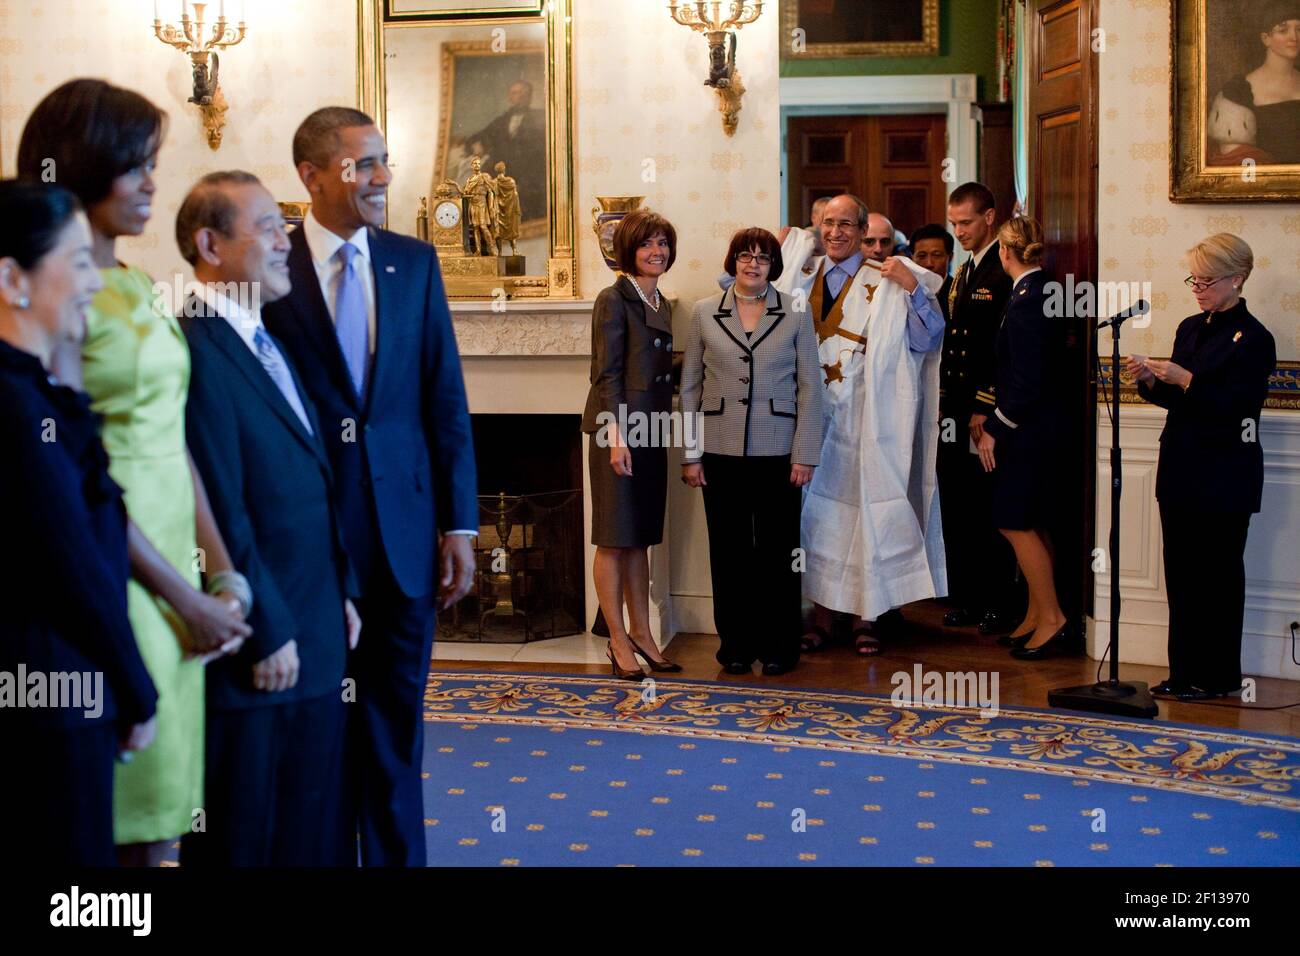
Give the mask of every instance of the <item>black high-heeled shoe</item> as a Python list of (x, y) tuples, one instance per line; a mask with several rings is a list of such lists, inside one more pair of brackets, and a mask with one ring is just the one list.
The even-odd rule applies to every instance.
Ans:
[(1011, 650), (1011, 656), (1016, 659), (1034, 661), (1059, 656), (1070, 656), (1081, 653), (1083, 640), (1075, 634), (1072, 622), (1068, 621), (1044, 643), (1036, 647), (1022, 646)]
[(628, 670), (623, 669), (617, 662), (612, 651), (612, 647), (607, 646), (607, 657), (611, 664), (613, 676), (619, 679), (639, 682), (646, 676), (642, 670), (638, 667), (634, 669)]
[(1009, 635), (1005, 635), (998, 637), (996, 642), (1001, 646), (1016, 649), (1024, 647), (1032, 636), (1033, 632), (1031, 630), (1029, 633), (1017, 636)]
[(674, 673), (679, 672), (683, 669), (680, 665), (668, 660), (657, 661), (644, 651), (629, 635), (629, 642), (632, 646), (634, 654), (639, 656), (644, 659), (653, 672), (664, 673)]

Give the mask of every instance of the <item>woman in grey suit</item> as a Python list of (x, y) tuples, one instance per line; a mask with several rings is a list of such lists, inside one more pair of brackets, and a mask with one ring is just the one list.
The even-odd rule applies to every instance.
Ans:
[(725, 293), (700, 300), (693, 310), (681, 382), (681, 412), (700, 422), (700, 441), (685, 450), (682, 481), (703, 489), (709, 537), (715, 625), (721, 641), (717, 659), (731, 674), (749, 673), (756, 658), (763, 662), (763, 674), (776, 675), (793, 669), (799, 657), (801, 587), (796, 552), (800, 544), (801, 488), (811, 480), (823, 440), (822, 387), (817, 341), (810, 310), (795, 311), (789, 298), (768, 283), (780, 276), (783, 266), (778, 240), (767, 230), (749, 227), (733, 235), (724, 267), (737, 280)]
[[(609, 657), (615, 676), (638, 681), (644, 676), (635, 659), (638, 653), (654, 671), (677, 671), (681, 669), (658, 654), (650, 631), (648, 547), (662, 542), (666, 501), (667, 449), (647, 423), (662, 420), (672, 409), (671, 305), (657, 291), (658, 279), (675, 261), (676, 233), (670, 222), (648, 210), (638, 210), (622, 219), (612, 239), (621, 271), (617, 281), (598, 295), (593, 308), (591, 384), (583, 417), (582, 430), (591, 435), (588, 464), (592, 491), (593, 543), (597, 548), (593, 572), (600, 606), (610, 631)], [(629, 624), (624, 628), (623, 605), (626, 600)]]

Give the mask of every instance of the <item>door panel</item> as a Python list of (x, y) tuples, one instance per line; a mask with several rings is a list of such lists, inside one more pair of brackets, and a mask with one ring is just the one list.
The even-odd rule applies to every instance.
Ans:
[[(1091, 30), (1097, 21), (1096, 0), (1029, 0), (1028, 61), (1029, 213), (1043, 223), (1047, 248), (1045, 266), (1057, 281), (1095, 282), (1097, 277), (1097, 63), (1090, 48)], [(1063, 318), (1068, 388), (1071, 397), (1068, 420), (1062, 423), (1066, 451), (1058, 469), (1060, 510), (1053, 528), (1058, 589), (1063, 609), (1072, 617), (1092, 611), (1091, 551), (1093, 540), (1096, 469), (1094, 348), (1091, 317)]]
[(932, 115), (795, 117), (789, 121), (787, 147), (791, 158), (788, 200), (792, 222), (806, 225), (813, 200), (846, 192), (862, 197), (872, 211), (883, 212), (905, 235), (926, 222), (944, 222), (946, 191), (941, 175), (946, 143), (946, 118)]

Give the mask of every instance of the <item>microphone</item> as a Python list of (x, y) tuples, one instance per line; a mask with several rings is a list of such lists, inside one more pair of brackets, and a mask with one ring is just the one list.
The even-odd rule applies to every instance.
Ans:
[(1112, 326), (1118, 326), (1128, 319), (1138, 316), (1147, 314), (1150, 310), (1149, 303), (1145, 300), (1139, 300), (1133, 306), (1098, 324), (1097, 328), (1100, 329)]

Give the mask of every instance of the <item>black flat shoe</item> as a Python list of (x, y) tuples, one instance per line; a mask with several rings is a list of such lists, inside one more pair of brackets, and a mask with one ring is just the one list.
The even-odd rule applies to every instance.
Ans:
[(1068, 621), (1047, 641), (1036, 647), (1022, 646), (1011, 650), (1011, 656), (1016, 659), (1034, 661), (1059, 656), (1071, 656), (1079, 653), (1082, 649), (1082, 641), (1075, 635), (1072, 623)]
[(992, 611), (984, 612), (979, 622), (978, 630), (981, 635), (988, 636), (1006, 633), (1014, 629), (1018, 622), (1007, 615), (1003, 615)]
[(1187, 688), (1175, 684), (1168, 680), (1165, 680), (1151, 687), (1150, 692), (1154, 695), (1159, 695), (1176, 696), (1185, 692)]
[(727, 674), (734, 675), (741, 675), (752, 674), (752, 663), (732, 662), (724, 665), (724, 670)]
[(797, 666), (793, 663), (773, 662), (763, 663), (762, 672), (765, 676), (777, 676), (791, 671)]
[(1217, 699), (1230, 696), (1235, 690), (1214, 690), (1204, 689), (1193, 685), (1174, 692), (1179, 701), (1197, 701)]
[(943, 627), (958, 628), (973, 626), (979, 623), (981, 617), (977, 612), (964, 608), (960, 608), (949, 611), (945, 614), (942, 621)]

